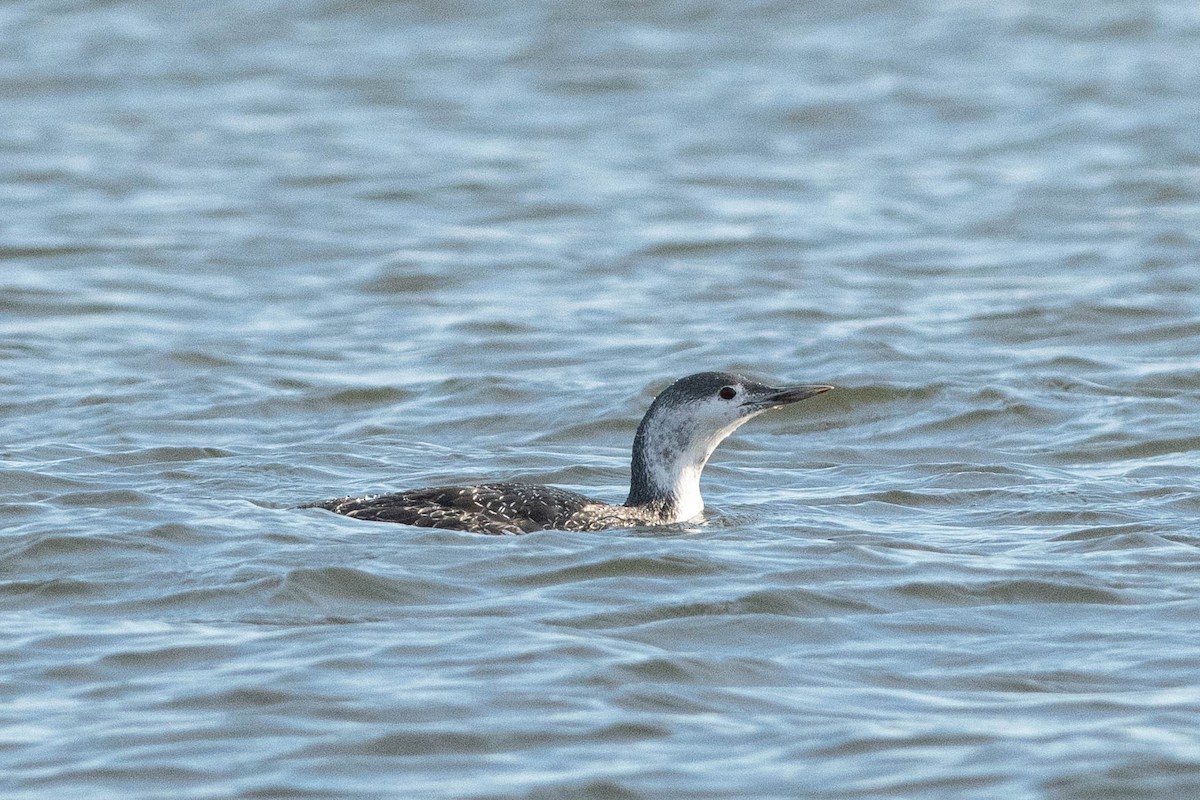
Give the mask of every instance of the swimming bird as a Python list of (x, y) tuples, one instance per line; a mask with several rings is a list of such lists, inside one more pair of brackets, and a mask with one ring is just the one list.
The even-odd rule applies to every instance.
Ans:
[(556, 487), (509, 483), (424, 488), (377, 496), (347, 497), (305, 505), (360, 519), (491, 534), (519, 534), (539, 530), (595, 531), (612, 528), (665, 525), (687, 521), (699, 515), (704, 507), (699, 485), (701, 473), (716, 446), (746, 421), (767, 410), (803, 400), (834, 389), (828, 385), (804, 385), (781, 388), (770, 387), (733, 373), (703, 372), (679, 379), (655, 397), (639, 426), (633, 442), (630, 491), (624, 505), (613, 505)]

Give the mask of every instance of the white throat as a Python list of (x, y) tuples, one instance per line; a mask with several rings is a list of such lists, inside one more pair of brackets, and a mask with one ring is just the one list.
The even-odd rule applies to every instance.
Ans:
[(642, 474), (638, 478), (647, 482), (650, 496), (672, 500), (670, 522), (680, 522), (692, 519), (703, 511), (704, 503), (700, 488), (700, 477), (709, 458), (719, 443), (750, 417), (743, 417), (730, 421), (718, 430), (704, 430), (693, 416), (678, 409), (664, 419), (656, 419), (644, 428), (641, 439), (643, 466)]
[(694, 518), (703, 511), (704, 503), (700, 489), (700, 477), (703, 467), (702, 463), (699, 467), (688, 466), (672, 471), (664, 470), (657, 475), (660, 486), (667, 487), (675, 502), (675, 511), (670, 522), (683, 522)]

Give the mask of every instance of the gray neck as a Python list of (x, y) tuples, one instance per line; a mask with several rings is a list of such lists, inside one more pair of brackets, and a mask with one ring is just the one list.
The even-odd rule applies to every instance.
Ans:
[(631, 507), (652, 506), (668, 520), (675, 522), (690, 519), (702, 511), (703, 505), (699, 483), (701, 472), (717, 442), (697, 442), (691, 420), (685, 415), (671, 415), (665, 421), (649, 413), (639, 427), (633, 449), (630, 492), (624, 505)]

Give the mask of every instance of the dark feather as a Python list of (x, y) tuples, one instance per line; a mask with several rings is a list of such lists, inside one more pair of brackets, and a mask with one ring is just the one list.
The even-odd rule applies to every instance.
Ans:
[(424, 488), (393, 494), (333, 500), (310, 505), (360, 519), (491, 534), (516, 534), (549, 529), (569, 529), (572, 516), (585, 507), (600, 502), (566, 490), (540, 485), (498, 483), (480, 485)]

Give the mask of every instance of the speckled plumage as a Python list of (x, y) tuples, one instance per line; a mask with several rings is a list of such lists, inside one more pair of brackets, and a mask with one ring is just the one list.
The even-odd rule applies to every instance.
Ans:
[(470, 486), (432, 487), (385, 495), (342, 498), (309, 505), (359, 519), (400, 523), (417, 526), (469, 531), (490, 534), (518, 534), (541, 530), (595, 531), (609, 528), (663, 523), (662, 514), (657, 508), (615, 506), (560, 488), (541, 485), (510, 483), (495, 483)]
[(624, 505), (613, 505), (556, 487), (515, 483), (491, 483), (478, 485), (422, 488), (393, 494), (343, 498), (309, 504), (301, 507), (326, 509), (352, 518), (490, 534), (518, 534), (541, 530), (597, 531), (611, 528), (672, 524), (693, 518), (704, 508), (699, 488), (700, 473), (716, 446), (742, 423), (765, 410), (823, 393), (833, 387), (817, 385), (775, 389), (731, 373), (709, 372), (684, 377), (663, 391), (647, 410), (634, 439), (630, 492)]

